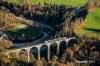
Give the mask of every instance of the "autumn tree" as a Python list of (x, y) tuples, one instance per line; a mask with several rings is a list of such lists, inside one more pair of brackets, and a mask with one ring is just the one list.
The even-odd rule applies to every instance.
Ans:
[[(0, 57), (0, 66), (8, 66), (9, 65), (11, 61), (9, 56), (5, 55), (2, 55), (2, 57)], [(0, 56), (1, 56), (1, 55), (0, 54)]]
[(22, 5), (27, 5), (28, 4), (28, 0), (21, 0)]
[(89, 0), (87, 4), (86, 3), (86, 8), (88, 12), (90, 12), (94, 9), (95, 5), (94, 0)]
[(4, 40), (0, 40), (0, 51), (2, 51), (13, 46), (13, 45), (11, 41), (7, 39), (2, 39)]
[(94, 0), (94, 1), (96, 7), (100, 7), (100, 0)]
[(70, 13), (66, 13), (65, 16), (65, 20), (63, 24), (63, 28), (62, 29), (64, 34), (70, 36), (71, 36), (73, 31), (72, 26), (72, 22), (73, 24), (72, 18), (73, 18), (75, 14), (74, 10), (73, 9)]

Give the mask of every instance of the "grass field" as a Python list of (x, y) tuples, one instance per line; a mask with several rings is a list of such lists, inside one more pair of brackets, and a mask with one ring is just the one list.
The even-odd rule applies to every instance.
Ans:
[(97, 8), (97, 9), (90, 13), (88, 15), (85, 21), (81, 27), (82, 27), (80, 31), (79, 29), (79, 34), (84, 35), (82, 34), (86, 34), (88, 36), (96, 36), (100, 37), (100, 8)]
[[(48, 2), (53, 4), (54, 3), (58, 4), (58, 5), (62, 4), (66, 5), (79, 6), (84, 6), (88, 0), (45, 0)], [(28, 0), (28, 3), (33, 4), (33, 3), (36, 4), (40, 2), (43, 6), (44, 2), (44, 0)], [(22, 3), (21, 2), (21, 0), (4, 0), (10, 2), (14, 2), (18, 4)]]

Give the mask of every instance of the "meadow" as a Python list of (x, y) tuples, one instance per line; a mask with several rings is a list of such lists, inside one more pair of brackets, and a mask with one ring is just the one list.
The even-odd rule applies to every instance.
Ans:
[(79, 34), (83, 35), (84, 34), (88, 36), (95, 36), (100, 37), (100, 8), (97, 8), (97, 9), (90, 13), (89, 13), (84, 22), (83, 25), (82, 24), (80, 31), (79, 29)]
[[(54, 3), (60, 5), (62, 4), (65, 5), (78, 6), (84, 6), (87, 2), (88, 0), (28, 0), (28, 3), (31, 4), (38, 4), (40, 2), (43, 6), (44, 2), (45, 1), (46, 1), (46, 2), (54, 4)], [(10, 2), (14, 2), (18, 4), (21, 4), (21, 0), (4, 0)]]

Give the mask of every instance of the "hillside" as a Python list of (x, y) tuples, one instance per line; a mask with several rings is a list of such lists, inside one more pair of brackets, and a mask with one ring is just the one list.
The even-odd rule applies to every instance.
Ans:
[(25, 39), (27, 37), (28, 38), (32, 37), (33, 38), (40, 36), (42, 34), (40, 28), (39, 28), (35, 26), (33, 26), (29, 27), (28, 25), (24, 24), (22, 20), (18, 19), (18, 16), (17, 18), (14, 14), (10, 13), (6, 12), (8, 11), (3, 11), (6, 9), (3, 10), (2, 8), (4, 7), (0, 8), (0, 30), (4, 30), (10, 34), (13, 38), (16, 38), (16, 35), (18, 37), (22, 37), (24, 34), (25, 36), (24, 35)]
[(86, 17), (85, 21), (81, 27), (81, 29), (77, 32), (82, 35), (85, 34), (88, 36), (96, 36), (100, 37), (100, 8), (98, 8), (92, 12), (88, 14), (87, 19)]
[[(54, 4), (55, 3), (59, 5), (61, 4), (74, 6), (84, 6), (88, 0), (47, 0), (47, 2)], [(33, 4), (38, 4), (39, 2), (43, 5), (44, 4), (44, 0), (28, 0), (28, 3), (32, 4), (35, 3)], [(21, 2), (21, 0), (4, 0), (10, 2), (14, 2), (18, 4), (22, 3)]]
[[(16, 26), (18, 26), (22, 24), (20, 23), (16, 20), (16, 16), (12, 14), (4, 12), (2, 12), (1, 8), (0, 11), (0, 29), (6, 29), (14, 27), (13, 28)], [(13, 19), (12, 20), (12, 18), (13, 18)]]

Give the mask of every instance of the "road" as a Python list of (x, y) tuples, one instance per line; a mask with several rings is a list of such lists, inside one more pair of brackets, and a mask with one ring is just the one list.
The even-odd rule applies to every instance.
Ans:
[(15, 17), (18, 19), (27, 23), (30, 22), (32, 22), (34, 26), (34, 23), (42, 27), (44, 27), (53, 31), (54, 31), (54, 28), (49, 25), (41, 23), (36, 21), (30, 20), (26, 20), (22, 18), (18, 17)]
[(45, 40), (49, 37), (48, 33), (45, 33), (44, 31), (43, 36), (43, 37), (37, 40), (33, 41), (29, 43), (14, 43), (14, 47), (19, 47), (31, 45), (38, 43)]
[[(41, 37), (41, 38), (36, 40), (29, 43), (14, 43), (14, 47), (20, 47), (30, 45), (32, 45), (36, 43), (39, 43), (47, 39), (50, 35), (50, 33), (49, 35), (50, 31), (47, 32), (49, 33), (43, 32), (43, 37)], [(44, 24), (34, 21), (30, 21), (33, 22), (34, 24), (34, 22), (38, 25), (42, 27), (44, 27), (51, 30), (51, 31), (55, 31), (54, 30), (51, 26)], [(22, 18), (18, 17), (16, 18), (22, 20), (24, 20)], [(30, 20), (25, 20), (25, 22), (29, 21)], [(34, 25), (33, 24), (33, 26), (34, 26)]]

